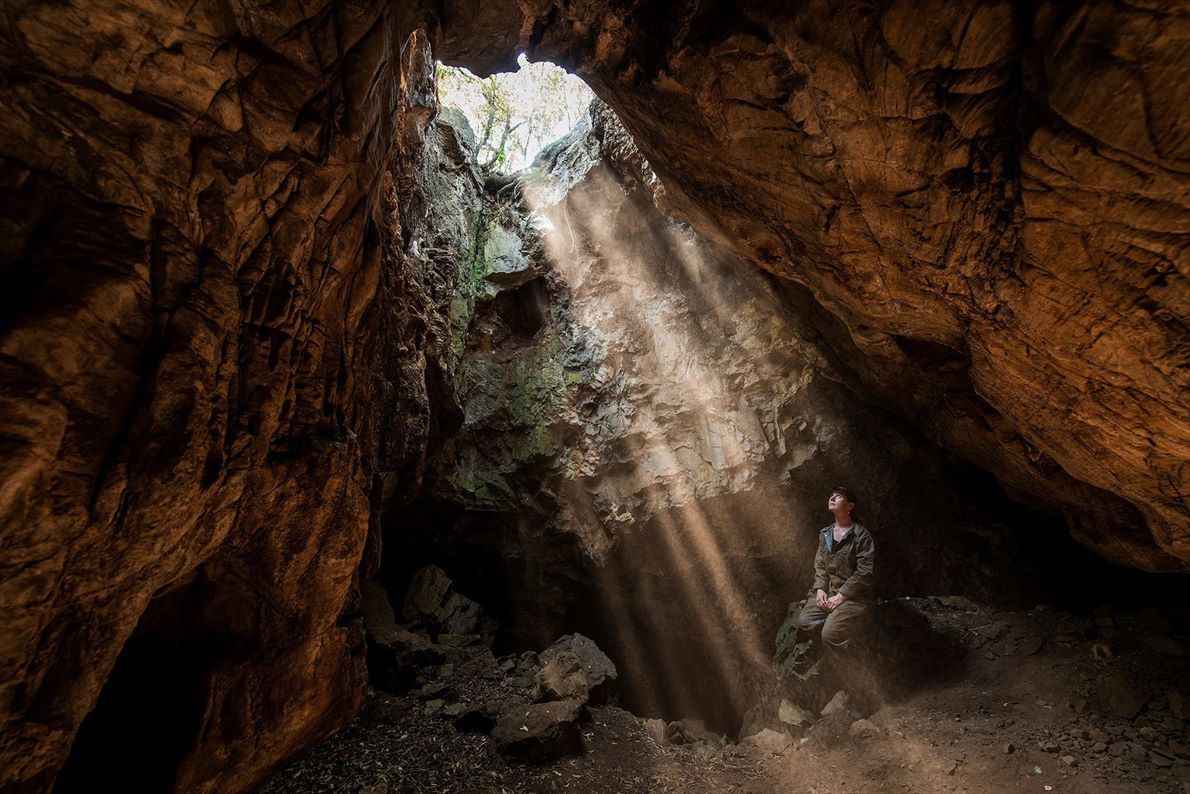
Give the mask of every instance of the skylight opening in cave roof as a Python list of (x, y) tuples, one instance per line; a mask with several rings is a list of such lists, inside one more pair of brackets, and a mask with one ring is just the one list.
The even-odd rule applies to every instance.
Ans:
[(437, 64), (439, 100), (442, 107), (454, 107), (463, 113), (474, 131), (478, 145), (478, 161), (483, 168), (499, 173), (512, 173), (526, 168), (544, 147), (566, 134), (578, 123), (595, 95), (580, 78), (549, 62), (530, 63), (523, 53), (518, 58), (519, 71), (495, 74), (487, 78), (480, 78), (465, 69)]

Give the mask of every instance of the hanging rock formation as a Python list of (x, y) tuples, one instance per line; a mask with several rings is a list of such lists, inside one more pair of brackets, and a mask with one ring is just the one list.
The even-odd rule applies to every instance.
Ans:
[(473, 18), (462, 11), (469, 3), (449, 4), (442, 18), (440, 56), (480, 69), (503, 68), (518, 48), (578, 72), (615, 109), (666, 187), (667, 206), (711, 239), (726, 242), (771, 272), (805, 287), (791, 289), (795, 303), (820, 314), (834, 362), (862, 387), (952, 449), (993, 472), (1015, 493), (1064, 512), (1076, 537), (1118, 563), (1157, 570), (1185, 570), (1190, 554), (1190, 392), (1185, 230), (1190, 222), (1185, 193), (1190, 136), (1186, 8), (1175, 1), (1139, 5), (921, 1), (728, 5), (702, 2), (664, 10), (649, 2), (610, 5), (596, 0), (584, 3), (505, 3)]

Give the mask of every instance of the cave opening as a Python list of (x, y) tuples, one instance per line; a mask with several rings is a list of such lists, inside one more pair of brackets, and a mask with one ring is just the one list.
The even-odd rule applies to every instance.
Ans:
[(76, 736), (66, 762), (56, 780), (54, 790), (63, 794), (101, 790), (137, 792), (172, 791), (179, 766), (196, 743), (206, 709), (208, 679), (216, 661), (224, 651), (225, 642), (197, 625), (196, 620), (209, 596), (209, 584), (197, 573), (152, 600), (119, 655), (93, 710), (88, 714)]
[(498, 72), (482, 79), (464, 68), (437, 63), (437, 85), (442, 105), (465, 116), (475, 137), (476, 161), (482, 169), (501, 174), (511, 174), (529, 167), (543, 148), (562, 137), (577, 124), (594, 95), (584, 81), (549, 61), (530, 62), (524, 53), (519, 53), (516, 71)]

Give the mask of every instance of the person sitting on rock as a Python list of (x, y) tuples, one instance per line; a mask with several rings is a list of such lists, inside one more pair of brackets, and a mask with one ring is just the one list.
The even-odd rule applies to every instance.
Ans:
[(855, 633), (858, 621), (874, 600), (874, 582), (875, 542), (870, 532), (852, 517), (857, 503), (853, 493), (849, 488), (839, 487), (833, 490), (828, 501), (828, 509), (835, 515), (835, 522), (821, 529), (814, 563), (815, 578), (806, 603), (799, 616), (799, 630), (809, 633), (821, 628), (822, 641), (827, 648), (836, 651), (846, 650)]

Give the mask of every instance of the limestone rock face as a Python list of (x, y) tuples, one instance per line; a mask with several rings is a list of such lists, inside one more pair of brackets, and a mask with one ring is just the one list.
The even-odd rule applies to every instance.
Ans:
[(450, 13), (441, 54), (482, 70), (501, 67), (516, 47), (575, 69), (615, 109), (664, 184), (667, 205), (710, 239), (728, 243), (764, 269), (794, 284), (792, 302), (822, 315), (832, 360), (850, 379), (955, 451), (995, 473), (1011, 491), (1065, 513), (1075, 535), (1114, 562), (1146, 568), (1185, 570), (1190, 554), (1190, 403), (1186, 238), (1190, 215), (1185, 192), (1189, 134), (1185, 6), (1172, 0), (1142, 5), (919, 1), (716, 5), (690, 4), (660, 14), (647, 2), (595, 2), (488, 4), (484, 22)]
[(460, 282), (458, 398), (464, 410), (461, 425), (433, 463), (433, 494), (473, 510), (528, 514), (577, 537), (588, 558), (602, 563), (614, 545), (657, 513), (724, 494), (745, 492), (802, 464), (831, 433), (815, 427), (808, 386), (822, 380), (813, 364), (827, 365), (803, 338), (765, 278), (679, 224), (666, 220), (654, 206), (656, 179), (613, 115), (599, 102), (575, 132), (545, 152), (524, 182), (525, 204), (494, 202), (487, 205), (476, 261)]
[[(178, 5), (133, 1), (10, 6), (0, 32), (5, 112), (0, 115), (0, 291), (4, 304), (0, 343), (0, 637), (0, 789), (45, 790), (66, 759), (83, 718), (99, 703), (63, 776), (99, 786), (92, 763), (131, 771), (144, 758), (122, 760), (110, 737), (159, 766), (143, 783), (153, 790), (244, 791), (278, 762), (347, 723), (362, 702), (366, 681), (357, 601), (361, 559), (373, 559), (380, 499), (415, 492), (429, 430), (427, 384), (435, 379), (435, 330), (447, 326), (429, 293), (453, 290), (454, 273), (427, 266), (417, 236), (428, 220), (413, 184), (442, 149), (430, 123), (435, 107), (433, 68), (424, 39), (406, 39), (393, 13), (380, 2)], [(174, 680), (160, 706), (168, 722), (136, 728), (171, 745), (157, 755), (112, 727), (137, 721), (133, 704), (99, 696), (104, 683), (143, 668)]]

